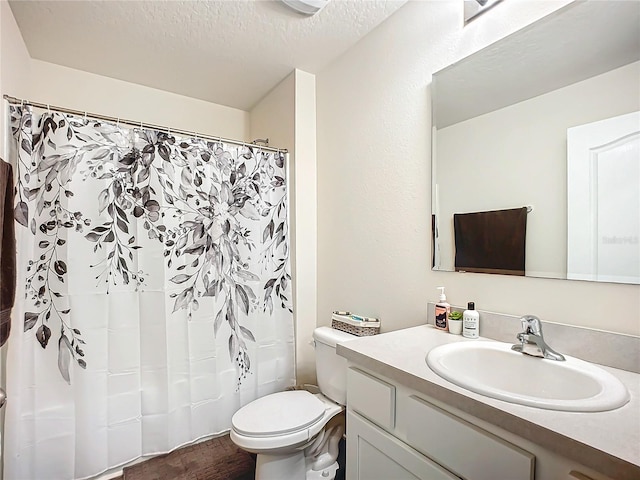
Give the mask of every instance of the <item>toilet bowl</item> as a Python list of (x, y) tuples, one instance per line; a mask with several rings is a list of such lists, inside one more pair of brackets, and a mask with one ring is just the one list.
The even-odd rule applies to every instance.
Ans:
[(314, 332), (320, 393), (312, 393), (306, 390), (294, 390), (275, 393), (257, 399), (241, 408), (232, 416), (231, 440), (242, 449), (257, 454), (255, 480), (333, 480), (337, 471), (338, 444), (344, 434), (344, 408), (346, 388), (346, 360), (335, 354), (335, 344), (357, 338), (352, 335), (326, 327), (319, 327)]

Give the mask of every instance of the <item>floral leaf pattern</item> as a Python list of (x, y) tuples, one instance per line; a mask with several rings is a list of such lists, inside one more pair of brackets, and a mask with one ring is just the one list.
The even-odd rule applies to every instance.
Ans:
[[(285, 164), (283, 153), (266, 152), (255, 146), (237, 147), (201, 139), (176, 137), (160, 131), (142, 129), (130, 130), (108, 123), (52, 112), (35, 114), (30, 107), (10, 106), (11, 128), (17, 150), (17, 173), (15, 220), (33, 235), (37, 252), (28, 262), (25, 281), (27, 309), (24, 318), (24, 333), (33, 331), (42, 348), (48, 348), (52, 332), (59, 328), (58, 365), (61, 376), (70, 384), (72, 363), (86, 369), (85, 350), (91, 351), (80, 330), (72, 326), (72, 314), (65, 288), (71, 271), (65, 250), (71, 236), (89, 244), (97, 260), (90, 265), (93, 281), (107, 292), (114, 286), (144, 291), (148, 276), (136, 266), (145, 242), (160, 243), (171, 289), (172, 313), (185, 311), (190, 319), (204, 297), (213, 297), (216, 307), (213, 326), (215, 336), (226, 324), (230, 359), (237, 366), (238, 386), (251, 370), (247, 342), (256, 342), (255, 334), (241, 321), (257, 311), (273, 313), (276, 308), (292, 314)], [(70, 198), (93, 193), (82, 211), (69, 208)]]

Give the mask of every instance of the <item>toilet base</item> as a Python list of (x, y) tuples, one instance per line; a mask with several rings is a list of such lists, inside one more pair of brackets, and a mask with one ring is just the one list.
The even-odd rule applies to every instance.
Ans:
[(306, 480), (334, 480), (339, 467), (339, 465), (337, 461), (331, 465), (321, 470), (316, 471), (314, 470), (308, 470), (306, 473)]
[(258, 454), (256, 461), (256, 469), (255, 480), (281, 480), (287, 478), (304, 480), (306, 476), (306, 464), (304, 452), (302, 450), (297, 452), (283, 455)]
[(278, 480), (287, 479), (310, 480), (333, 480), (340, 466), (337, 461), (327, 467), (320, 470), (307, 469), (306, 460), (303, 450), (297, 453), (286, 455), (279, 455), (257, 454), (256, 465), (255, 480)]
[(257, 453), (255, 480), (334, 480), (339, 467), (337, 460), (339, 451), (339, 443), (344, 431), (344, 418), (342, 415), (333, 418), (321, 432), (304, 447), (292, 452), (283, 454), (263, 453)]

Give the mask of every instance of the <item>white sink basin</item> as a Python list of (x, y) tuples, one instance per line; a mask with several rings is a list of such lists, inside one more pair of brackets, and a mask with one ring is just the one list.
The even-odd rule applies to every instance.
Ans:
[(591, 412), (606, 411), (621, 407), (629, 401), (629, 392), (619, 380), (608, 372), (592, 364), (565, 355), (566, 361), (558, 361), (539, 358), (512, 351), (510, 344), (490, 341), (470, 341), (453, 343), (439, 346), (430, 351), (426, 358), (428, 366), (438, 375), (459, 386), (477, 393), (512, 403), (553, 410)]

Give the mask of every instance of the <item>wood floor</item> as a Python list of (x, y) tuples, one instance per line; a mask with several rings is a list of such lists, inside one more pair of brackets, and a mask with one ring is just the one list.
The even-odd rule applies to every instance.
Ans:
[(182, 448), (168, 454), (156, 457), (124, 469), (123, 475), (115, 480), (253, 480), (255, 471), (255, 457), (234, 445), (227, 435)]
[[(255, 470), (255, 456), (240, 449), (226, 435), (182, 448), (168, 454), (156, 457), (124, 469), (123, 476), (112, 480), (254, 480)], [(336, 474), (335, 480), (344, 480), (345, 450), (345, 441), (341, 440), (338, 461), (341, 467)]]

